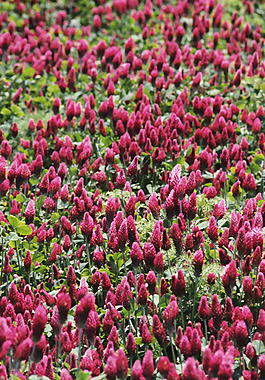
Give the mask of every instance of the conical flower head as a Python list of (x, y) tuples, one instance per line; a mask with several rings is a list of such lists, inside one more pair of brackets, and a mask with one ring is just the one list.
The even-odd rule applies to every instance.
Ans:
[(189, 176), (186, 186), (186, 192), (189, 197), (194, 191), (196, 187), (195, 173), (196, 172), (192, 171)]
[(187, 210), (187, 216), (190, 221), (194, 219), (197, 213), (197, 197), (196, 193), (192, 193), (189, 200)]
[(57, 295), (57, 306), (59, 313), (58, 322), (62, 325), (66, 322), (68, 313), (71, 307), (71, 298), (69, 294), (67, 293), (62, 292)]
[(170, 334), (173, 332), (175, 328), (174, 323), (176, 319), (177, 315), (179, 311), (178, 306), (176, 301), (171, 301), (165, 310), (163, 315), (164, 317), (165, 325)]
[(139, 360), (136, 360), (133, 365), (131, 372), (131, 376), (132, 380), (142, 380), (143, 377), (142, 372), (142, 368), (141, 364)]
[(191, 354), (196, 357), (199, 357), (201, 353), (201, 340), (197, 328), (195, 328), (192, 330), (192, 334), (190, 342), (191, 346)]
[(87, 212), (85, 212), (83, 220), (81, 223), (81, 231), (82, 235), (86, 238), (88, 242), (90, 241), (92, 236), (94, 225), (93, 220), (89, 213)]
[(117, 370), (117, 375), (119, 379), (125, 379), (127, 378), (128, 368), (128, 361), (126, 356), (122, 348), (119, 348), (117, 352), (116, 366)]
[(215, 329), (218, 331), (221, 325), (222, 319), (222, 309), (220, 304), (218, 300), (218, 298), (216, 294), (213, 294), (211, 302), (211, 308), (210, 306), (211, 313), (213, 320)]
[(157, 195), (154, 191), (150, 197), (149, 199), (148, 206), (149, 209), (155, 219), (158, 219), (160, 215), (160, 207), (157, 199)]
[(148, 289), (150, 294), (153, 295), (155, 293), (156, 285), (156, 277), (154, 272), (153, 271), (149, 271), (146, 278), (146, 281), (148, 285)]
[(213, 243), (215, 243), (218, 239), (218, 228), (216, 224), (216, 222), (214, 216), (211, 216), (209, 221), (209, 225), (207, 229), (207, 232), (208, 236)]
[(146, 306), (147, 302), (147, 296), (148, 298), (147, 290), (145, 284), (142, 284), (139, 290), (138, 297), (138, 304), (139, 304), (144, 307)]
[(150, 350), (148, 350), (145, 354), (143, 358), (142, 367), (143, 375), (147, 380), (151, 380), (154, 372), (153, 355), (152, 351)]
[(47, 315), (47, 311), (45, 307), (41, 304), (39, 304), (35, 311), (33, 318), (32, 325), (32, 330), (33, 334), (32, 335), (32, 339), (34, 342), (38, 342), (40, 340), (42, 333), (43, 333), (48, 320)]
[(136, 344), (133, 333), (130, 332), (128, 335), (126, 345), (126, 349), (128, 353), (129, 357), (132, 357), (134, 354), (136, 350)]
[(118, 232), (118, 245), (120, 250), (123, 251), (125, 247), (125, 245), (128, 239), (128, 235), (127, 222), (125, 219), (121, 224), (121, 225)]
[(202, 251), (198, 250), (199, 251), (196, 251), (193, 257), (193, 264), (195, 272), (195, 276), (198, 277), (201, 275), (203, 265), (204, 261), (204, 256)]
[(16, 360), (20, 362), (24, 360), (28, 360), (28, 359), (30, 355), (34, 344), (31, 338), (28, 337), (20, 343), (16, 349), (15, 354), (14, 356)]
[(164, 272), (163, 271), (164, 265), (163, 256), (162, 252), (158, 252), (154, 260), (154, 268), (155, 272), (160, 273)]
[(158, 315), (156, 313), (153, 317), (152, 333), (158, 342), (161, 348), (167, 345), (167, 336), (163, 326), (159, 319)]
[(32, 260), (30, 251), (28, 250), (27, 249), (26, 254), (24, 260), (24, 267), (26, 272), (29, 273), (31, 269)]
[(143, 257), (145, 261), (147, 268), (149, 269), (153, 267), (153, 262), (155, 258), (156, 254), (156, 251), (154, 245), (151, 243), (147, 242), (143, 244)]
[(262, 334), (265, 330), (265, 311), (262, 309), (260, 309), (258, 318), (257, 323), (257, 328), (259, 332), (260, 333)]
[(135, 178), (137, 173), (138, 160), (138, 156), (135, 156), (133, 160), (129, 166), (127, 172), (127, 176), (130, 178)]
[(134, 242), (132, 245), (131, 252), (130, 250), (130, 255), (132, 262), (133, 267), (136, 268), (139, 266), (143, 258), (143, 255), (139, 245), (137, 242)]
[(179, 270), (177, 276), (177, 277), (174, 275), (172, 275), (171, 282), (171, 290), (175, 296), (181, 298), (185, 295), (185, 291), (186, 285), (185, 278), (183, 273), (182, 270)]
[(244, 347), (247, 341), (248, 335), (248, 330), (246, 324), (243, 320), (241, 320), (236, 322), (236, 326), (234, 331), (236, 342), (239, 348), (240, 348)]
[(24, 216), (25, 216), (25, 221), (28, 225), (32, 223), (33, 223), (35, 215), (35, 202), (32, 200), (30, 200), (26, 208)]
[(209, 318), (210, 312), (208, 305), (207, 297), (206, 296), (202, 296), (200, 302), (198, 310), (198, 313), (201, 319), (203, 320), (207, 320)]
[(126, 179), (125, 174), (123, 169), (122, 168), (118, 174), (116, 182), (117, 188), (122, 190), (122, 188), (123, 190), (126, 182)]

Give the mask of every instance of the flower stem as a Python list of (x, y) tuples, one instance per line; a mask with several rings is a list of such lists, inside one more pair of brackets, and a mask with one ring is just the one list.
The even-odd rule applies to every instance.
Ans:
[(175, 352), (174, 348), (173, 343), (172, 333), (170, 333), (170, 342), (172, 353), (172, 355), (175, 368), (176, 367), (176, 363)]
[(184, 318), (183, 307), (182, 298), (179, 298), (180, 304), (181, 318), (182, 324), (182, 328), (185, 329), (185, 322)]
[(191, 319), (193, 323), (194, 313), (195, 313), (196, 299), (197, 288), (198, 282), (198, 277), (196, 277), (195, 284), (193, 299), (193, 303), (192, 314)]
[(90, 275), (91, 273), (91, 263), (90, 256), (89, 247), (87, 239), (87, 237), (85, 237), (86, 250), (87, 256), (89, 267)]
[(205, 332), (206, 343), (208, 341), (208, 337), (207, 324), (206, 320), (204, 320)]
[(80, 368), (81, 356), (81, 348), (82, 332), (82, 328), (80, 328), (79, 331), (79, 337), (78, 352), (78, 361), (77, 370), (79, 373)]

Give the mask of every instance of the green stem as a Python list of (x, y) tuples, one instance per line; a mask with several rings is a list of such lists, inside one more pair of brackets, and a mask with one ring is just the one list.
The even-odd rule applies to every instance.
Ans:
[(87, 242), (87, 237), (85, 237), (86, 250), (87, 256), (89, 267), (90, 275), (91, 273), (91, 262), (89, 249), (88, 240)]
[(196, 297), (197, 289), (198, 281), (198, 277), (196, 277), (195, 284), (193, 299), (193, 303), (192, 314), (191, 319), (193, 322), (195, 310), (196, 304)]
[(206, 343), (208, 341), (208, 337), (207, 324), (206, 320), (204, 320), (205, 332)]
[(15, 241), (15, 245), (17, 258), (19, 269), (20, 271), (21, 269), (20, 260), (19, 255), (17, 241)]
[(185, 328), (185, 323), (183, 309), (183, 305), (182, 298), (179, 298), (180, 304), (181, 318), (183, 331)]
[(78, 352), (78, 361), (77, 370), (79, 373), (80, 368), (81, 356), (81, 346), (82, 334), (82, 330), (80, 327), (79, 332), (79, 337)]
[(174, 365), (176, 368), (176, 363), (175, 352), (173, 344), (172, 333), (170, 333), (170, 342), (172, 353)]
[(124, 266), (126, 277), (127, 275), (128, 271), (127, 273), (126, 261), (125, 256), (125, 252), (123, 249), (122, 253), (124, 264)]

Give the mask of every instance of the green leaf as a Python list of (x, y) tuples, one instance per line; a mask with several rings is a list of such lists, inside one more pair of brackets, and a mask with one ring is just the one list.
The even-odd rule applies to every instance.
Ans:
[(1, 114), (5, 116), (10, 116), (11, 115), (11, 111), (9, 109), (5, 108), (4, 107), (1, 111)]
[(53, 222), (57, 222), (59, 219), (59, 213), (52, 213), (51, 218)]
[(16, 201), (22, 203), (24, 203), (25, 199), (26, 201), (26, 196), (25, 198), (24, 194), (20, 193), (16, 196)]
[(24, 223), (25, 222), (19, 222), (19, 224), (16, 228), (17, 233), (22, 234), (20, 235), (24, 235), (26, 236), (31, 234), (32, 232), (32, 228)]
[(11, 232), (9, 235), (9, 239), (10, 241), (14, 241), (14, 242), (19, 240), (19, 239), (18, 235), (14, 232)]
[(28, 66), (24, 68), (22, 73), (23, 77), (25, 77), (32, 78), (35, 73), (35, 70), (31, 67)]
[(14, 216), (12, 215), (8, 215), (8, 217), (7, 218), (10, 224), (13, 228), (15, 228), (19, 225), (20, 221)]
[(56, 94), (60, 93), (60, 89), (58, 85), (56, 84), (51, 84), (53, 85), (49, 85), (47, 89), (48, 91), (49, 92), (55, 94)]
[(209, 221), (206, 221), (202, 222), (198, 224), (198, 228), (201, 230), (206, 229), (204, 228), (208, 227), (209, 223)]
[(256, 353), (259, 357), (260, 354), (264, 354), (265, 352), (265, 347), (262, 341), (258, 340), (254, 340), (253, 342), (252, 340), (252, 345), (254, 346)]
[(136, 345), (141, 345), (142, 343), (142, 337), (136, 337), (135, 340)]
[(14, 115), (18, 117), (23, 117), (24, 115), (24, 114), (19, 107), (13, 104), (11, 106), (11, 110)]

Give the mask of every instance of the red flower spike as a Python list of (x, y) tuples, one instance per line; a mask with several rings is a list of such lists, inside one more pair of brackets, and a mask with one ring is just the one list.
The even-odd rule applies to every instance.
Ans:
[(145, 354), (143, 358), (142, 367), (143, 376), (148, 380), (151, 380), (154, 372), (153, 355), (152, 351), (150, 350), (148, 350)]
[(234, 332), (237, 345), (240, 348), (244, 347), (247, 341), (248, 336), (248, 332), (246, 324), (242, 319), (241, 321), (237, 321), (236, 324)]
[(70, 265), (68, 269), (66, 278), (67, 280), (67, 285), (70, 286), (72, 284), (76, 284), (76, 277), (74, 269), (72, 265)]
[(81, 229), (81, 231), (82, 235), (86, 238), (88, 242), (90, 241), (92, 236), (94, 225), (92, 217), (90, 216), (88, 212), (85, 212), (83, 221), (82, 221), (80, 225)]
[(139, 245), (137, 242), (135, 242), (132, 244), (132, 248), (130, 252), (130, 255), (132, 262), (133, 267), (136, 268), (139, 266), (143, 258), (143, 255)]
[(135, 156), (133, 160), (129, 166), (127, 172), (127, 176), (130, 178), (135, 178), (137, 173), (138, 160), (138, 156)]
[(24, 260), (24, 267), (26, 272), (29, 273), (31, 269), (32, 260), (30, 251), (28, 250), (27, 249), (26, 254)]
[(147, 324), (144, 323), (142, 326), (140, 333), (141, 333), (142, 343), (146, 345), (147, 345), (151, 344), (152, 340), (152, 336), (147, 325)]
[(186, 361), (191, 354), (191, 347), (190, 342), (187, 336), (188, 335), (183, 335), (181, 340), (180, 343), (180, 350), (183, 355)]
[(70, 298), (69, 294), (65, 293), (62, 292), (57, 295), (57, 305), (59, 313), (58, 322), (62, 325), (66, 322), (67, 318), (67, 315), (71, 307), (71, 296)]
[(126, 349), (128, 353), (129, 357), (132, 357), (134, 354), (136, 350), (136, 344), (134, 339), (134, 335), (130, 332), (128, 335), (126, 345)]
[(175, 328), (174, 323), (176, 318), (179, 311), (178, 306), (176, 301), (171, 301), (165, 310), (163, 315), (165, 323), (166, 328), (169, 332), (171, 335)]
[(208, 236), (213, 243), (215, 243), (218, 239), (218, 228), (216, 224), (216, 222), (214, 216), (211, 216), (209, 221), (209, 225), (207, 229), (207, 232)]
[(211, 313), (213, 320), (215, 330), (219, 331), (221, 325), (222, 319), (222, 309), (220, 304), (218, 300), (218, 298), (216, 294), (213, 294), (211, 302), (211, 308), (210, 306)]
[(185, 278), (183, 274), (182, 270), (179, 270), (177, 275), (177, 279), (175, 275), (172, 275), (171, 284), (171, 290), (175, 296), (181, 298), (185, 295), (185, 291), (186, 285)]
[(166, 346), (167, 342), (167, 336), (162, 324), (161, 323), (157, 314), (156, 313), (153, 317), (152, 333), (158, 342), (160, 346), (161, 347), (162, 347)]
[(131, 376), (132, 380), (142, 380), (143, 376), (143, 373), (141, 364), (139, 360), (136, 360), (133, 365), (131, 372)]
[(195, 272), (195, 276), (198, 277), (201, 275), (203, 265), (204, 261), (204, 257), (203, 252), (199, 250), (200, 251), (196, 251), (193, 257), (193, 264)]
[(162, 252), (158, 252), (154, 260), (154, 268), (155, 272), (160, 273), (164, 272), (163, 271), (164, 265), (163, 256)]
[(258, 318), (257, 323), (257, 328), (259, 333), (262, 334), (265, 330), (265, 311), (262, 309), (260, 309)]
[(150, 294), (153, 295), (155, 294), (156, 286), (156, 277), (154, 272), (153, 271), (149, 271), (146, 278), (146, 281), (148, 285), (148, 289)]
[(112, 380), (116, 379), (117, 372), (116, 361), (116, 356), (113, 352), (113, 355), (110, 355), (107, 360), (104, 370), (106, 377), (108, 380)]
[(147, 296), (148, 298), (147, 290), (145, 284), (142, 284), (139, 290), (138, 297), (138, 304), (139, 304), (144, 307), (146, 306), (147, 302)]
[(26, 361), (27, 361), (30, 355), (34, 344), (31, 338), (27, 338), (21, 342), (16, 349), (15, 354), (14, 356), (16, 360), (21, 361), (25, 360)]
[(5, 255), (5, 258), (3, 272), (6, 274), (8, 274), (12, 272), (12, 270), (9, 259), (9, 255), (7, 255), (9, 254)]
[(197, 329), (195, 327), (192, 332), (192, 336), (190, 341), (191, 349), (191, 354), (196, 357), (199, 357), (201, 354), (201, 340)]
[(160, 207), (157, 199), (157, 195), (154, 191), (150, 197), (149, 199), (148, 206), (149, 209), (155, 219), (158, 219), (160, 215)]
[(203, 320), (207, 320), (209, 318), (210, 312), (208, 305), (207, 297), (206, 296), (202, 296), (200, 302), (198, 309), (198, 313), (201, 319)]
[(166, 251), (168, 251), (171, 247), (171, 243), (167, 233), (167, 231), (165, 227), (163, 231), (162, 242), (162, 246), (161, 248)]
[(33, 223), (35, 215), (35, 202), (32, 200), (30, 200), (26, 208), (24, 216), (25, 216), (25, 221), (28, 225), (32, 223)]
[(194, 219), (197, 213), (197, 197), (196, 193), (192, 193), (189, 200), (187, 210), (187, 216), (189, 220), (190, 221)]
[(32, 322), (32, 339), (34, 342), (38, 342), (40, 340), (42, 333), (43, 333), (48, 319), (47, 318), (47, 311), (45, 307), (41, 304), (39, 304), (35, 311)]
[(117, 352), (116, 366), (117, 370), (117, 375), (119, 379), (126, 379), (127, 377), (128, 367), (128, 363), (127, 358), (122, 348), (119, 348)]

